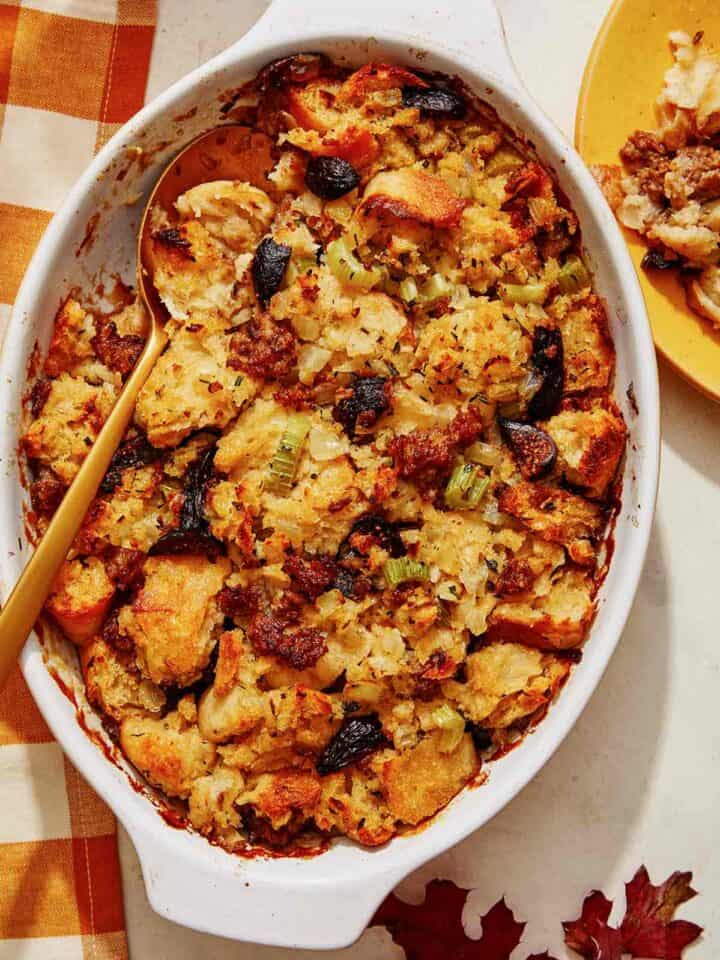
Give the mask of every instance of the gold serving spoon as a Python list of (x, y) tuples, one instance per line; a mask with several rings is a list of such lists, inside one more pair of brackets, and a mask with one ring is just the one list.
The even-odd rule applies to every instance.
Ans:
[(55, 577), (79, 529), (132, 416), (138, 394), (167, 343), (164, 325), (168, 315), (152, 283), (153, 250), (150, 210), (159, 206), (172, 216), (176, 198), (194, 185), (214, 180), (243, 180), (261, 188), (267, 188), (267, 175), (273, 167), (272, 142), (268, 136), (244, 126), (228, 124), (204, 133), (186, 145), (162, 173), (147, 202), (138, 234), (137, 257), (137, 284), (147, 321), (147, 341), (135, 367), (125, 383), (112, 410), (0, 613), (0, 690), (4, 686), (25, 642), (43, 608)]

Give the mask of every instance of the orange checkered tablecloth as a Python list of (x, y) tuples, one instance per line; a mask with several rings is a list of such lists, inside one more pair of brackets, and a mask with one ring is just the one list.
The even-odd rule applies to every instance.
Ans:
[[(23, 272), (48, 221), (69, 188), (102, 145), (143, 104), (156, 20), (156, 0), (0, 0), (0, 343)], [(123, 960), (127, 955), (115, 821), (111, 814), (64, 757), (37, 710), (17, 669), (0, 700), (0, 917), (0, 960)]]

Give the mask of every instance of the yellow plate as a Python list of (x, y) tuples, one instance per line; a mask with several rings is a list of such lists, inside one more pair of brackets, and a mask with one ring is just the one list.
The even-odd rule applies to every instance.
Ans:
[[(637, 129), (655, 129), (654, 102), (661, 88), (664, 74), (672, 62), (667, 36), (672, 30), (681, 29), (692, 35), (703, 29), (707, 43), (720, 50), (720, 4), (715, 0), (616, 0), (596, 39), (585, 70), (578, 106), (575, 134), (576, 147), (587, 163), (619, 163), (618, 152), (630, 133)], [(720, 401), (720, 333), (713, 332), (710, 322), (699, 317), (688, 308), (683, 287), (675, 273), (645, 272), (639, 264), (647, 248), (634, 233), (626, 230), (626, 238), (639, 275), (647, 306), (656, 347), (679, 372), (708, 396)]]

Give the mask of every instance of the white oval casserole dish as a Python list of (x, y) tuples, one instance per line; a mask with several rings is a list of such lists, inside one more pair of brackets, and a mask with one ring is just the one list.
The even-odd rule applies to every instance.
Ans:
[[(99, 276), (118, 272), (131, 283), (134, 273), (135, 235), (143, 202), (130, 203), (134, 195), (144, 195), (175, 150), (190, 138), (221, 121), (219, 94), (248, 80), (269, 60), (295, 52), (322, 51), (356, 66), (370, 59), (385, 59), (459, 75), (479, 97), (493, 105), (504, 122), (526, 136), (558, 179), (580, 221), (588, 261), (593, 268), (597, 291), (606, 301), (617, 352), (615, 395), (630, 429), (613, 561), (599, 596), (598, 612), (583, 657), (548, 716), (518, 748), (489, 766), (489, 782), (477, 789), (467, 789), (423, 830), (370, 851), (342, 839), (315, 859), (241, 859), (163, 821), (145, 790), (134, 789), (126, 772), (108, 759), (78, 723), (75, 709), (46, 668), (40, 643), (33, 634), (22, 653), (21, 668), (46, 721), (73, 763), (111, 807), (130, 835), (139, 854), (150, 903), (159, 914), (187, 926), (232, 938), (292, 948), (338, 948), (355, 941), (386, 894), (410, 871), (448, 848), (488, 821), (536, 774), (570, 730), (602, 676), (629, 613), (645, 557), (656, 497), (659, 450), (659, 416), (655, 356), (639, 284), (615, 220), (582, 161), (522, 88), (507, 53), (500, 19), (492, 0), (454, 1), (437, 10), (428, 0), (392, 4), (365, 0), (353, 10), (335, 0), (275, 0), (261, 21), (235, 45), (170, 88), (134, 118), (112, 139), (77, 183), (46, 232), (29, 267), (12, 313), (0, 370), (0, 408), (4, 413), (0, 436), (0, 581), (6, 597), (27, 556), (23, 511), (27, 496), (19, 481), (17, 448), (28, 365), (36, 341), (46, 348), (60, 297), (74, 286), (89, 289)], [(99, 211), (93, 242), (76, 255), (90, 218)], [(141, 146), (149, 163), (132, 162), (128, 147)], [(56, 655), (72, 664), (72, 657), (61, 645)], [(121, 182), (115, 174), (130, 165)]]

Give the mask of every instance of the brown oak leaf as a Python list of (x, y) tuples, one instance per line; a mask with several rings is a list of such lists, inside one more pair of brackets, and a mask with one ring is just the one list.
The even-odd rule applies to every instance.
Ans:
[(425, 899), (421, 905), (406, 904), (391, 893), (376, 913), (370, 925), (386, 925), (394, 941), (405, 950), (407, 960), (446, 960), (451, 957), (455, 960), (509, 960), (510, 955), (520, 941), (525, 924), (516, 921), (512, 912), (503, 899), (497, 902), (482, 918), (482, 936), (474, 941), (467, 937), (462, 922), (462, 912), (469, 892), (448, 881), (433, 881), (427, 886)]

